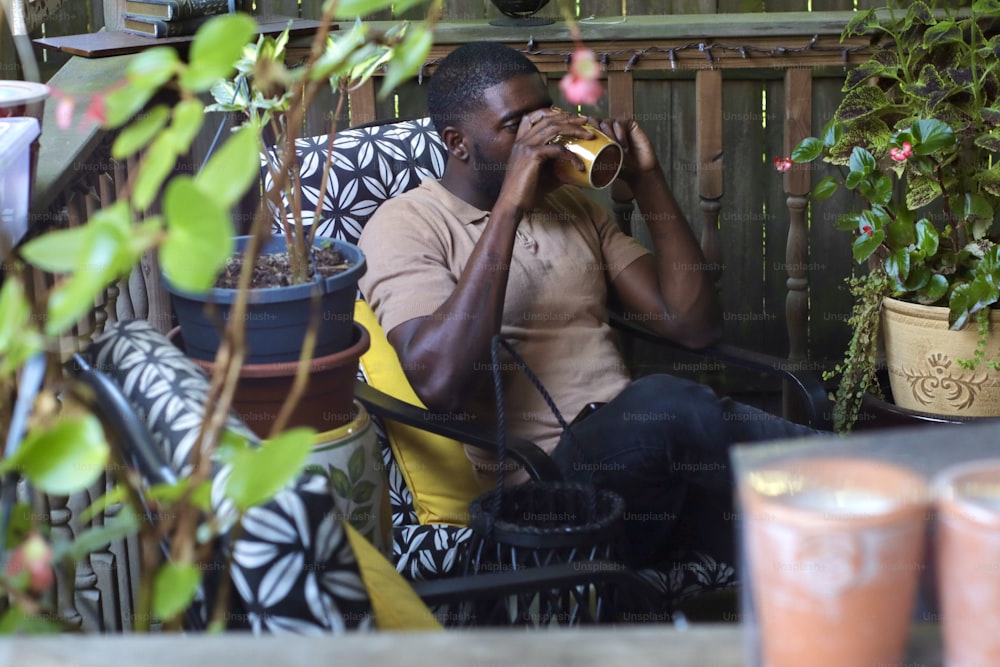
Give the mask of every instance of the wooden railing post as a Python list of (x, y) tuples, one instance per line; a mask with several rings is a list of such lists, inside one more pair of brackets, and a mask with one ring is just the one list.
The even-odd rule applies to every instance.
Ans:
[(700, 69), (696, 75), (696, 96), (698, 177), (699, 203), (702, 214), (703, 224), (701, 244), (710, 272), (717, 282), (721, 273), (722, 262), (719, 229), (719, 217), (724, 187), (723, 182), (723, 142), (722, 69)]
[[(786, 203), (789, 210), (789, 226), (786, 249), (787, 294), (786, 299), (786, 323), (789, 339), (789, 361), (801, 361), (806, 359), (808, 347), (808, 282), (807, 271), (808, 250), (806, 214), (811, 183), (811, 172), (809, 163), (795, 165), (784, 174), (784, 189), (787, 195)], [(790, 155), (795, 146), (812, 132), (811, 118), (812, 110), (812, 69), (795, 68), (785, 71), (785, 106), (784, 143), (785, 155)], [(782, 392), (785, 416), (794, 417), (795, 406), (790, 405), (790, 392), (786, 390)]]

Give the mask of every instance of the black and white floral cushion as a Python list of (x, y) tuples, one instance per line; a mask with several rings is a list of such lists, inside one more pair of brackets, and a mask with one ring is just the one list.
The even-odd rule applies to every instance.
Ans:
[[(429, 118), (347, 129), (336, 133), (334, 140), (334, 155), (321, 204), (318, 208), (326, 158), (329, 150), (329, 135), (301, 138), (296, 141), (302, 196), (302, 212), (304, 225), (318, 224), (317, 236), (330, 237), (356, 244), (365, 224), (382, 202), (414, 187), (427, 177), (440, 177), (444, 171), (446, 151)], [(273, 183), (267, 164), (262, 160), (265, 192), (270, 189)], [(287, 216), (292, 219), (287, 199), (283, 196)], [(276, 220), (275, 229), (281, 231)]]
[[(371, 605), (359, 569), (327, 479), (321, 475), (304, 475), (265, 505), (250, 510), (242, 517), (240, 537), (233, 547), (232, 581), (245, 613), (233, 610), (229, 619), (256, 632), (324, 633), (373, 627)], [(209, 387), (207, 375), (143, 319), (113, 324), (87, 351), (91, 364), (118, 384), (139, 419), (144, 422), (171, 468), (182, 478), (190, 471), (190, 459), (203, 418)], [(229, 470), (223, 466), (215, 466), (212, 501), (220, 515), (236, 519), (222, 494)], [(225, 426), (256, 443), (259, 439), (232, 413)]]
[[(333, 237), (356, 245), (365, 224), (383, 201), (417, 186), (426, 177), (440, 178), (443, 174), (447, 153), (429, 118), (415, 120), (391, 122), (349, 129), (337, 133), (334, 140), (335, 158), (331, 163), (319, 216), (315, 216), (329, 144), (329, 135), (298, 139), (297, 144), (303, 200), (303, 215), (307, 224), (318, 224), (317, 236)], [(433, 579), (452, 575), (464, 544), (471, 536), (471, 529), (449, 525), (418, 523), (411, 495), (394, 460), (381, 424), (376, 417), (374, 421), (385, 459), (393, 517), (393, 557), (397, 570), (411, 580)], [(708, 591), (734, 587), (737, 583), (734, 568), (701, 551), (679, 555), (660, 568), (645, 573), (650, 583), (662, 591), (669, 601), (679, 601)], [(265, 167), (265, 188), (272, 183)], [(274, 211), (276, 229), (281, 211)], [(359, 380), (367, 380), (359, 370)], [(286, 200), (285, 215), (290, 215)]]

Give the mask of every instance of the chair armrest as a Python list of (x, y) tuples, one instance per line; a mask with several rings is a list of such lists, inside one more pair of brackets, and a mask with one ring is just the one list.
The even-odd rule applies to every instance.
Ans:
[(151, 484), (174, 484), (177, 480), (176, 474), (161, 451), (156, 445), (148, 429), (135, 413), (134, 409), (118, 385), (106, 375), (94, 369), (83, 356), (78, 353), (73, 355), (70, 370), (78, 382), (89, 390), (98, 409), (98, 415), (118, 438), (120, 451), (124, 460), (130, 461)]
[(516, 595), (528, 595), (542, 591), (600, 584), (610, 584), (626, 594), (629, 606), (628, 612), (644, 620), (652, 620), (651, 614), (658, 614), (665, 622), (669, 616), (664, 610), (664, 606), (648, 583), (634, 571), (616, 562), (595, 560), (583, 562), (568, 562), (500, 572), (482, 573), (469, 576), (457, 576), (433, 580), (409, 582), (417, 594), (429, 607), (445, 604), (459, 604), (482, 600), (489, 600)]
[(797, 362), (772, 355), (753, 351), (726, 344), (719, 344), (703, 349), (693, 349), (685, 347), (627, 321), (618, 313), (609, 313), (609, 320), (613, 327), (637, 338), (663, 346), (671, 347), (688, 353), (700, 355), (715, 359), (727, 364), (776, 376), (789, 383), (799, 396), (808, 425), (819, 429), (830, 430), (832, 426), (832, 406), (827, 391), (816, 375), (797, 367)]
[[(496, 453), (498, 449), (495, 432), (458, 416), (432, 412), (395, 398), (359, 380), (355, 384), (355, 397), (374, 415), (456, 440), (461, 443)], [(562, 476), (557, 466), (547, 454), (533, 442), (507, 435), (507, 455), (522, 466), (533, 479), (545, 481), (560, 481)]]

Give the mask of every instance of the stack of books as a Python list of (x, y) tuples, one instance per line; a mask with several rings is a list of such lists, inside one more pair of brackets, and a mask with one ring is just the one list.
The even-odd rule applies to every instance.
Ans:
[(122, 31), (158, 38), (192, 35), (200, 25), (216, 15), (235, 11), (235, 0), (125, 0)]

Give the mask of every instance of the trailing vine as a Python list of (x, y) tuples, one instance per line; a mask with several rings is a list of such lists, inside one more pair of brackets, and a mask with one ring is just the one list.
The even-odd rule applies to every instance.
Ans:
[(841, 433), (850, 431), (857, 420), (862, 402), (866, 394), (880, 396), (881, 392), (877, 379), (877, 345), (881, 319), (882, 300), (891, 293), (891, 280), (879, 266), (867, 274), (847, 279), (854, 303), (848, 323), (853, 332), (843, 361), (837, 364), (834, 370), (824, 373), (824, 379), (829, 380), (839, 376), (839, 383), (836, 391), (833, 417), (834, 429)]

